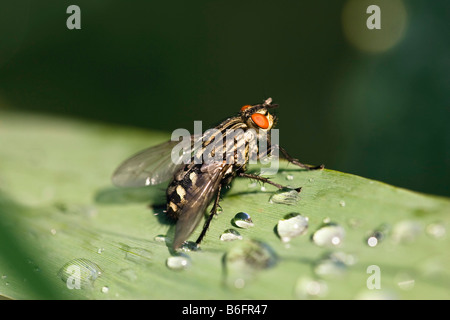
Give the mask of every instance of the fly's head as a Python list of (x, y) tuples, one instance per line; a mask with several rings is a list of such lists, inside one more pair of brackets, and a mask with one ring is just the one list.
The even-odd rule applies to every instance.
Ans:
[(279, 105), (272, 104), (272, 100), (273, 99), (269, 98), (263, 102), (265, 103), (253, 105), (246, 105), (241, 108), (240, 113), (243, 122), (246, 123), (249, 128), (252, 128), (259, 132), (260, 130), (268, 132), (271, 130), (275, 123), (276, 117), (270, 113), (269, 114), (269, 109), (277, 107)]

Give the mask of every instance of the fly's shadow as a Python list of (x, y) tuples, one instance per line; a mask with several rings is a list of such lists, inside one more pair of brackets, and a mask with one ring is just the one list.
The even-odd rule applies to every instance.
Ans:
[(166, 206), (166, 201), (165, 188), (160, 186), (147, 186), (149, 187), (128, 188), (107, 187), (99, 190), (95, 195), (94, 199), (97, 204), (113, 204), (117, 205), (138, 204), (147, 204), (147, 207), (152, 210), (157, 218), (159, 223), (166, 225), (169, 225), (175, 222), (165, 214)]

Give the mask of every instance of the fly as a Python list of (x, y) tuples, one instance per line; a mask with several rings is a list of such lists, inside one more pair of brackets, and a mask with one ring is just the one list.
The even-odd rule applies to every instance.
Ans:
[[(186, 154), (181, 154), (178, 161), (174, 161), (172, 149), (180, 142), (176, 141), (170, 141), (146, 149), (126, 160), (117, 168), (113, 175), (112, 180), (115, 185), (123, 187), (138, 187), (158, 184), (171, 179), (166, 192), (167, 204), (166, 213), (176, 221), (175, 232), (173, 243), (174, 250), (179, 248), (189, 237), (199, 224), (208, 205), (213, 201), (213, 206), (196, 243), (200, 244), (207, 231), (212, 219), (216, 215), (219, 205), (221, 189), (230, 184), (235, 177), (249, 178), (270, 184), (280, 189), (285, 187), (259, 175), (246, 173), (247, 165), (253, 155), (258, 160), (271, 155), (274, 147), (279, 150), (286, 160), (295, 165), (308, 170), (323, 169), (324, 165), (312, 166), (301, 163), (296, 159), (290, 156), (281, 146), (268, 144), (268, 148), (262, 151), (258, 144), (249, 142), (264, 138), (270, 142), (271, 132), (277, 118), (268, 111), (278, 106), (271, 103), (273, 99), (269, 98), (261, 104), (243, 106), (238, 114), (225, 120), (216, 127), (212, 134), (207, 131), (200, 137), (190, 136), (190, 147), (194, 146), (186, 158)], [(233, 138), (230, 145), (227, 140), (229, 133), (237, 131), (242, 134)], [(213, 144), (216, 139), (220, 141), (227, 141)], [(214, 157), (214, 161), (204, 161), (210, 159)], [(301, 188), (296, 189), (299, 193)]]

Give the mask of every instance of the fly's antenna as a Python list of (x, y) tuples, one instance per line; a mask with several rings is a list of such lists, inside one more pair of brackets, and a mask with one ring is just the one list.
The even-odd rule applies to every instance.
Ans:
[(267, 108), (276, 108), (280, 105), (276, 104), (272, 104), (272, 100), (273, 101), (271, 97), (268, 98), (264, 101), (263, 106), (265, 106)]
[(272, 101), (272, 98), (270, 97), (268, 98), (264, 101), (263, 106), (266, 106), (271, 105)]

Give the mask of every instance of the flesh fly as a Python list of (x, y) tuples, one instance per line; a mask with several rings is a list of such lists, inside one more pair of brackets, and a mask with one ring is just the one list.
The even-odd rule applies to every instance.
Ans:
[[(138, 187), (158, 184), (171, 179), (166, 192), (167, 204), (166, 214), (176, 220), (175, 233), (173, 244), (174, 249), (179, 248), (189, 237), (199, 224), (208, 205), (214, 201), (211, 211), (196, 242), (200, 244), (219, 206), (221, 189), (231, 183), (234, 178), (239, 177), (249, 178), (270, 184), (280, 189), (285, 187), (259, 175), (246, 173), (248, 163), (252, 160), (259, 160), (279, 152), (291, 163), (307, 170), (321, 169), (325, 166), (311, 166), (304, 164), (293, 158), (280, 146), (271, 144), (271, 132), (277, 118), (268, 111), (278, 106), (272, 103), (272, 99), (268, 98), (262, 104), (248, 105), (243, 106), (238, 114), (225, 120), (216, 127), (198, 136), (192, 135), (184, 145), (189, 151), (174, 152), (175, 147), (180, 146), (180, 142), (172, 140), (144, 150), (124, 161), (116, 170), (113, 175), (112, 180), (115, 185), (123, 187)], [(265, 142), (266, 148), (261, 148), (261, 140)], [(298, 193), (302, 188), (296, 188)]]

